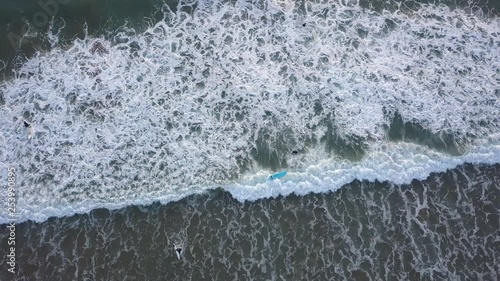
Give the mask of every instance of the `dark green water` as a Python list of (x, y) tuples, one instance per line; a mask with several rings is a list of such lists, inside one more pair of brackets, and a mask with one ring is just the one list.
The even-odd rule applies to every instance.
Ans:
[[(53, 13), (54, 17), (54, 27), (66, 25), (61, 31), (61, 45), (69, 44), (75, 36), (83, 38), (85, 27), (91, 35), (107, 34), (109, 30), (113, 30), (127, 22), (133, 26), (140, 28), (145, 26), (144, 18), (155, 18), (155, 13), (164, 1), (149, 0), (145, 1), (131, 0), (118, 1), (114, 0), (101, 1), (93, 0), (79, 0), (59, 1), (64, 4), (54, 5), (55, 1), (45, 1), (52, 4), (45, 6), (41, 5), (35, 0), (25, 0), (23, 1), (7, 1), (0, 4), (0, 45), (0, 60), (9, 61), (19, 56), (31, 56), (34, 52), (50, 49), (50, 45), (45, 36), (49, 27), (48, 18), (49, 22)], [(34, 31), (25, 37), (19, 47), (18, 40), (27, 30), (29, 26)], [(47, 20), (39, 14), (46, 14)], [(166, 2), (173, 6), (173, 2)]]

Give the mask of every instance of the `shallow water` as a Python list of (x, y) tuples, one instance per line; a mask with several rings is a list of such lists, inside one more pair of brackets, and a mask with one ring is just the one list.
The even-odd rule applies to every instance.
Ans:
[[(339, 279), (362, 280), (495, 280), (499, 278), (500, 236), (500, 166), (464, 165), (444, 173), (434, 174), (424, 181), (414, 181), (406, 186), (387, 183), (354, 182), (333, 193), (311, 194), (304, 196), (291, 196), (241, 203), (220, 188), (202, 195), (189, 196), (178, 202), (163, 205), (156, 203), (147, 207), (133, 206), (113, 211), (98, 209), (87, 214), (49, 220), (42, 223), (26, 222), (18, 226), (18, 253), (22, 258), (16, 280), (274, 280), (326, 280)], [(173, 252), (172, 243), (181, 244), (185, 250), (180, 262)], [(1, 271), (2, 280), (8, 280), (9, 274)], [(2, 244), (6, 238), (2, 229)]]

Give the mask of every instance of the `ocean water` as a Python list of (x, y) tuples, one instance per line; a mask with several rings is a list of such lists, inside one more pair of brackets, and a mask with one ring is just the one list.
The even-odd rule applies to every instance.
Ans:
[[(326, 280), (334, 279), (379, 280), (433, 280), (498, 279), (500, 187), (500, 23), (494, 3), (323, 1), (200, 1), (129, 3), (82, 1), (61, 5), (60, 13), (43, 28), (29, 30), (25, 37), (34, 43), (2, 51), (4, 72), (0, 88), (0, 180), (7, 184), (9, 167), (15, 168), (18, 256), (17, 274), (1, 271), (2, 279), (33, 280)], [(5, 207), (0, 212), (1, 261), (6, 261), (9, 214)], [(177, 262), (171, 243), (184, 245), (183, 259)], [(268, 175), (286, 169), (287, 177), (268, 183)], [(31, 140), (23, 122), (34, 124)], [(0, 193), (0, 201), (7, 202), (7, 192)], [(6, 31), (20, 28), (8, 23)]]
[[(490, 166), (468, 164), (444, 173), (433, 174), (426, 180), (403, 185), (396, 185), (386, 182), (354, 181), (336, 192), (299, 196), (293, 195), (242, 203), (220, 188), (201, 195), (188, 196), (177, 202), (164, 205), (157, 203), (147, 206), (132, 206), (118, 210), (96, 209), (87, 214), (61, 218), (52, 218), (42, 223), (22, 223), (17, 230), (20, 267), (16, 280), (371, 280), (497, 280), (500, 270), (498, 236), (499, 232), (500, 168), (498, 164)], [(172, 243), (182, 244), (186, 252), (180, 262), (174, 254)], [(10, 273), (1, 271), (2, 280), (9, 280)]]

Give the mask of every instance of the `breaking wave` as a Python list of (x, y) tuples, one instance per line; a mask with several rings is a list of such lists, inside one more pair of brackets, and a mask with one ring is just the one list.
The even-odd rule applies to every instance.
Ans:
[[(0, 165), (4, 171), (9, 167), (17, 168), (18, 206), (21, 220), (43, 221), (50, 217), (85, 212), (98, 207), (117, 208), (132, 204), (148, 204), (154, 201), (166, 202), (222, 185), (240, 200), (251, 200), (281, 194), (330, 191), (356, 179), (402, 182), (425, 178), (432, 172), (442, 171), (463, 163), (499, 163), (500, 23), (497, 17), (486, 18), (443, 6), (424, 5), (414, 12), (377, 12), (361, 8), (357, 4), (327, 3), (309, 3), (299, 6), (287, 1), (267, 1), (258, 5), (245, 2), (211, 4), (191, 1), (175, 11), (163, 6), (164, 18), (141, 33), (125, 25), (108, 38), (86, 37), (44, 53), (40, 52), (16, 69), (13, 78), (3, 82), (0, 88), (5, 105), (0, 108)], [(279, 168), (287, 168), (291, 173), (281, 182), (265, 184), (265, 176)], [(405, 126), (414, 126), (441, 144), (419, 141), (418, 134), (405, 136)], [(34, 125), (34, 136), (30, 140), (23, 124), (24, 119)], [(0, 222), (7, 222), (5, 210), (0, 213)], [(399, 131), (400, 138), (392, 137), (390, 131)], [(403, 125), (399, 128), (395, 119), (400, 119)]]

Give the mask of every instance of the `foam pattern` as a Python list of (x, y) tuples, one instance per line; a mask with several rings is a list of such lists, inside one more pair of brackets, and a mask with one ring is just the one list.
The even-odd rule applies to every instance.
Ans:
[[(303, 183), (309, 181), (307, 191), (315, 191), (313, 185), (332, 190), (354, 178), (405, 181), (467, 161), (498, 161), (499, 104), (500, 78), (500, 23), (497, 17), (486, 18), (442, 6), (424, 5), (412, 14), (399, 11), (378, 13), (360, 8), (355, 4), (307, 2), (303, 7), (289, 1), (213, 3), (192, 2), (181, 4), (175, 13), (165, 6), (163, 10), (165, 17), (142, 33), (125, 26), (106, 38), (86, 37), (44, 53), (38, 53), (15, 70), (15, 77), (1, 83), (0, 90), (6, 104), (0, 108), (0, 164), (4, 172), (11, 166), (18, 168), (17, 185), (21, 219), (45, 220), (49, 216), (84, 212), (97, 207), (119, 207), (124, 205), (173, 200), (217, 186), (231, 186), (231, 182), (239, 182), (244, 171), (259, 171), (250, 153), (264, 134), (268, 146), (274, 149), (273, 142), (284, 129), (295, 147), (308, 152), (310, 168), (303, 164), (290, 167), (304, 173)], [(463, 156), (453, 158), (422, 147), (422, 153), (407, 153), (405, 144), (397, 144), (391, 159), (396, 166), (379, 167), (387, 158), (379, 153), (387, 144), (386, 129), (396, 111), (406, 121), (417, 123), (434, 133), (449, 133), (467, 138), (472, 149)], [(322, 157), (334, 164), (323, 166), (324, 173), (315, 174), (314, 153), (324, 154), (319, 143), (307, 146), (306, 140), (323, 138), (328, 123), (333, 123), (341, 137), (356, 136), (368, 141), (370, 154), (358, 163)], [(251, 199), (275, 194), (269, 187), (252, 194), (245, 190), (238, 199)], [(35, 135), (30, 141), (23, 126), (23, 119), (33, 123)], [(303, 188), (297, 185), (277, 192), (289, 193)], [(480, 157), (474, 158), (474, 148), (482, 151)], [(343, 164), (358, 168), (338, 170)], [(390, 175), (405, 172), (401, 180)], [(1, 210), (0, 222), (5, 221), (6, 214)], [(187, 6), (195, 4), (196, 8), (188, 13)], [(339, 181), (332, 180), (332, 176), (345, 178)]]

